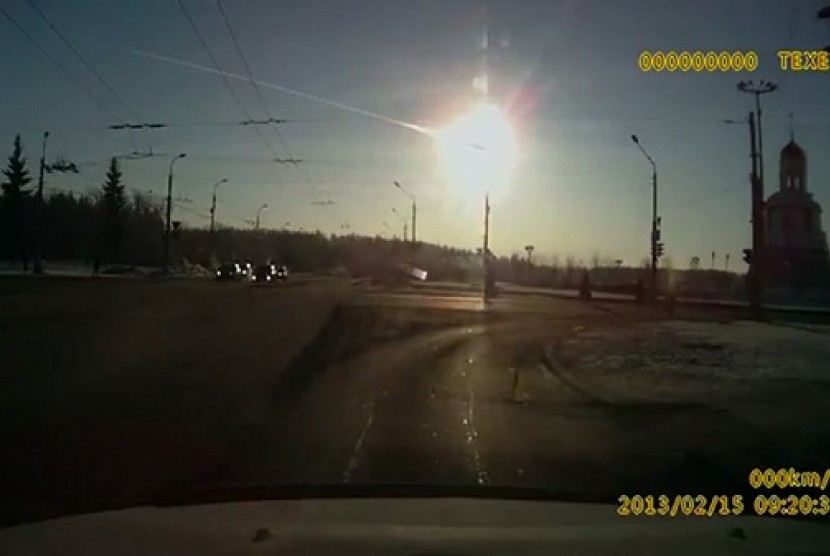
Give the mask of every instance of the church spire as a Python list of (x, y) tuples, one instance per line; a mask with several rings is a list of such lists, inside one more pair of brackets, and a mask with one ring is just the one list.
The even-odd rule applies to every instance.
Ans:
[(790, 135), (790, 142), (781, 150), (780, 167), (780, 191), (806, 191), (806, 156), (802, 148), (795, 143), (794, 134), (793, 113), (789, 111)]
[(788, 115), (789, 116), (790, 134), (790, 141), (794, 143), (794, 130), (793, 117), (793, 113), (791, 110)]

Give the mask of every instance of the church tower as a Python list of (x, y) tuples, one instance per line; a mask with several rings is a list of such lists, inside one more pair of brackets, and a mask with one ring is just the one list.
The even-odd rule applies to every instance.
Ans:
[(779, 191), (795, 191), (806, 192), (807, 188), (807, 165), (806, 154), (794, 140), (794, 134), (792, 131), (790, 140), (781, 151), (779, 177)]
[(807, 158), (805, 152), (794, 140), (794, 134), (791, 130), (790, 141), (781, 149), (779, 167), (779, 189), (769, 197), (765, 204), (766, 216), (766, 243), (771, 285), (787, 286), (799, 288), (822, 286), (830, 287), (830, 260), (826, 236), (822, 228), (821, 215), (822, 210), (807, 188)]

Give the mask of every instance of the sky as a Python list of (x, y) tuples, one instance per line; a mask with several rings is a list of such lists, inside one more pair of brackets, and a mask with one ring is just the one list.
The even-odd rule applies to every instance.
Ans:
[[(63, 158), (79, 165), (80, 174), (48, 174), (46, 187), (83, 192), (101, 185), (109, 157), (150, 150), (158, 156), (121, 162), (127, 186), (164, 196), (171, 157), (186, 152), (174, 169), (174, 218), (194, 227), (207, 226), (213, 185), (220, 180), (216, 218), (221, 225), (249, 227), (260, 206), (262, 227), (402, 235), (402, 223), (391, 209), (408, 216), (410, 200), (392, 184), (396, 180), (418, 199), (418, 239), (470, 249), (482, 245), (484, 194), (491, 193), (491, 247), (498, 256), (524, 252), (524, 245), (534, 245), (537, 260), (572, 257), (586, 261), (596, 255), (635, 265), (648, 256), (651, 209), (651, 166), (629, 137), (634, 134), (657, 163), (664, 248), (675, 267), (686, 268), (694, 255), (708, 268), (714, 250), (718, 269), (730, 254), (730, 269), (744, 270), (740, 251), (750, 245), (748, 127), (721, 122), (744, 119), (755, 101), (735, 87), (740, 80), (770, 80), (780, 87), (762, 98), (766, 195), (778, 189), (778, 155), (790, 134), (790, 112), (796, 139), (808, 156), (808, 188), (824, 208), (830, 207), (830, 155), (830, 84), (830, 73), (781, 71), (776, 53), (780, 49), (816, 50), (830, 44), (830, 23), (814, 16), (828, 0), (628, 0), (346, 0), (189, 0), (165, 0), (3, 0), (0, 19), (0, 153), (20, 132), (32, 170), (39, 156), (43, 131), (49, 131), (47, 162)], [(485, 68), (490, 85), (489, 98), (507, 114), (518, 143), (519, 158), (507, 182), (474, 186), (454, 184), (437, 157), (435, 139), (417, 129), (441, 129), (481, 100), (473, 82)], [(643, 73), (636, 64), (641, 51), (756, 51), (760, 65), (755, 72)], [(122, 123), (166, 123), (166, 128), (130, 132), (107, 127)], [(242, 120), (274, 117), (290, 121), (279, 125), (238, 125)], [(485, 66), (482, 60), (481, 38), (486, 27), (489, 39)], [(69, 47), (39, 15), (37, 7), (69, 43)], [(275, 163), (274, 158), (302, 159), (297, 165)], [(192, 19), (210, 52), (206, 51), (187, 17)], [(246, 65), (260, 86), (248, 82)], [(234, 34), (227, 32), (222, 9)]]

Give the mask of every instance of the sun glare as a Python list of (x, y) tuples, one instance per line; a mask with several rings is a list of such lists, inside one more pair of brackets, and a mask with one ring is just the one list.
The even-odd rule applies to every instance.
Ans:
[(511, 124), (499, 108), (491, 103), (481, 103), (439, 131), (435, 142), (440, 163), (451, 185), (461, 187), (477, 192), (481, 192), (506, 185), (517, 159), (518, 151), (517, 144)]

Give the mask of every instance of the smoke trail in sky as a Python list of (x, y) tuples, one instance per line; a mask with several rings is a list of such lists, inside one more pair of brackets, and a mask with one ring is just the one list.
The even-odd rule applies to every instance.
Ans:
[[(356, 114), (361, 115), (426, 135), (434, 138), (436, 134), (435, 130), (426, 127), (396, 119), (335, 101), (272, 83), (256, 80), (252, 81), (262, 87), (271, 89), (350, 112)], [(246, 82), (251, 82), (247, 77), (229, 72), (222, 71), (198, 64), (162, 55), (135, 49), (131, 49), (131, 53), (138, 56), (165, 62), (207, 73), (219, 75)]]

